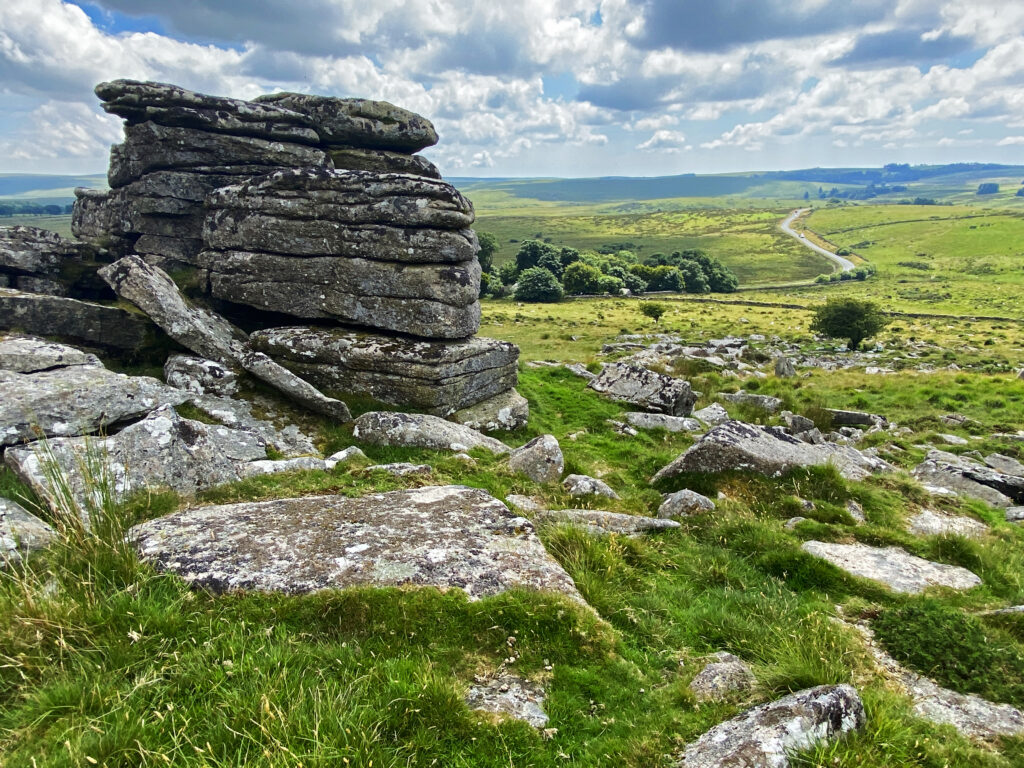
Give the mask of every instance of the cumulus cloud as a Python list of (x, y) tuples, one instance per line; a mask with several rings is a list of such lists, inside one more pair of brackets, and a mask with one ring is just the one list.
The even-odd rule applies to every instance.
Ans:
[(636, 146), (638, 150), (649, 152), (662, 152), (675, 153), (686, 147), (686, 138), (683, 132), (663, 129), (654, 132), (651, 137)]

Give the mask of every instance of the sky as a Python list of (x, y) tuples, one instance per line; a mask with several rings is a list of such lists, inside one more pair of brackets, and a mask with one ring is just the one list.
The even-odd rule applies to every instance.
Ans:
[(642, 176), (908, 163), (982, 162), (1024, 163), (1024, 0), (436, 0), (1, 0), (0, 16), (0, 172), (96, 173), (105, 171), (110, 145), (121, 140), (121, 121), (104, 113), (92, 91), (97, 82), (118, 78), (171, 82), (201, 92), (244, 98), (282, 90), (386, 100), (430, 117), (439, 131), (440, 144), (424, 152), (448, 176)]

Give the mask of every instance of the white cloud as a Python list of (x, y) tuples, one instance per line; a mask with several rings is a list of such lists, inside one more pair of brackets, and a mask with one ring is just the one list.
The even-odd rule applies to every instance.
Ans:
[(686, 137), (682, 132), (662, 129), (654, 132), (652, 136), (635, 147), (639, 150), (649, 152), (662, 152), (675, 153), (686, 147)]

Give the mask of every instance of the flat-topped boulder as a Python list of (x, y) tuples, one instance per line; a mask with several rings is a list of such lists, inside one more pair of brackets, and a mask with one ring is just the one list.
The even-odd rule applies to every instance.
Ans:
[(908, 531), (920, 536), (958, 535), (968, 538), (977, 538), (983, 536), (988, 532), (989, 528), (986, 524), (971, 517), (947, 514), (929, 509), (923, 509), (908, 520)]
[(140, 417), (165, 404), (178, 405), (188, 400), (188, 394), (168, 386), (154, 378), (133, 376), (116, 373), (99, 366), (80, 365), (30, 373), (0, 371), (0, 448), (43, 438), (88, 434), (128, 420)]
[(495, 454), (504, 454), (510, 451), (507, 445), (468, 427), (450, 422), (442, 418), (431, 415), (387, 412), (362, 413), (354, 422), (353, 436), (357, 439), (374, 445), (419, 447), (423, 448), (461, 452), (474, 448), (483, 448)]
[(971, 458), (957, 455), (933, 448), (926, 456), (925, 461), (913, 469), (912, 474), (925, 485), (943, 488), (960, 495), (979, 499), (995, 507), (1005, 508), (1015, 503), (1024, 503), (1024, 477), (1004, 473)]
[(412, 153), (436, 144), (438, 136), (431, 122), (422, 116), (384, 101), (355, 98), (339, 98), (287, 92), (260, 96), (254, 100), (256, 104), (271, 105), (306, 115), (317, 132), (322, 143), (329, 146), (346, 146), (367, 147)]
[(736, 421), (728, 421), (711, 430), (679, 457), (656, 474), (653, 481), (669, 478), (684, 472), (718, 472), (734, 470), (752, 471), (769, 476), (778, 476), (794, 468), (833, 464), (846, 479), (860, 480), (872, 473), (886, 471), (892, 468), (887, 462), (860, 452), (850, 447), (827, 443), (819, 445), (808, 444), (785, 433)]
[(339, 328), (293, 326), (256, 331), (249, 337), (252, 345), (323, 389), (362, 394), (392, 405), (419, 408), (443, 417), (515, 388), (518, 378), (517, 365), (519, 350), (513, 343), (478, 337), (462, 341), (431, 341), (403, 336), (388, 336)]
[(805, 552), (824, 559), (850, 574), (882, 583), (897, 592), (914, 594), (919, 593), (930, 587), (939, 586), (957, 590), (970, 589), (983, 583), (979, 577), (963, 567), (932, 562), (910, 554), (897, 547), (875, 547), (859, 543), (848, 544), (814, 541), (807, 541), (801, 546)]
[(79, 245), (62, 237), (57, 233), (33, 227), (19, 226), (7, 227), (0, 227), (0, 274), (5, 273), (16, 275), (57, 275), (65, 258), (73, 257), (78, 254)]
[(296, 593), (359, 586), (426, 586), (463, 589), (472, 600), (522, 588), (556, 592), (583, 603), (570, 577), (545, 550), (529, 521), (510, 512), (506, 506), (482, 490), (458, 486), (437, 486), (350, 498), (342, 496), (306, 497), (190, 509), (136, 526), (128, 534), (143, 560), (212, 591), (251, 590)]
[[(151, 488), (168, 488), (187, 496), (216, 485), (241, 479), (244, 475), (243, 466), (249, 462), (266, 458), (265, 442), (252, 433), (181, 418), (170, 406), (163, 406), (136, 423), (109, 437), (75, 437), (50, 439), (45, 446), (35, 443), (25, 447), (7, 449), (4, 460), (23, 481), (58, 510), (67, 494), (71, 496), (86, 519), (90, 510), (99, 506), (104, 492), (116, 502), (135, 492)], [(59, 473), (66, 490), (53, 488), (54, 471)]]
[(30, 336), (10, 335), (0, 334), (0, 370), (12, 371), (18, 373), (32, 373), (57, 368), (82, 365), (103, 367), (101, 361), (94, 355), (66, 345)]
[(676, 416), (689, 416), (697, 399), (688, 382), (667, 376), (637, 365), (622, 363), (612, 363), (603, 365), (601, 372), (586, 386), (615, 400), (629, 403), (650, 411)]
[(404, 173), (437, 179), (441, 179), (440, 171), (434, 164), (422, 156), (405, 154), (393, 151), (353, 147), (340, 147), (329, 151), (329, 155), (335, 168), (339, 170), (361, 170), (382, 173)]

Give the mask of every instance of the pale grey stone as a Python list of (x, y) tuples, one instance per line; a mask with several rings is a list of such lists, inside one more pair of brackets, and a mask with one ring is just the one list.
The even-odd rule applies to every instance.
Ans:
[(984, 536), (989, 530), (987, 525), (970, 517), (950, 515), (928, 509), (923, 509), (908, 520), (908, 532), (921, 536), (957, 535), (969, 538), (978, 538)]
[(25, 374), (0, 370), (0, 447), (48, 437), (83, 435), (144, 415), (164, 404), (181, 404), (189, 398), (186, 394), (149, 377), (131, 377), (94, 366), (73, 366)]
[(239, 392), (238, 374), (220, 362), (182, 354), (171, 354), (164, 365), (164, 378), (169, 385), (198, 395), (207, 394), (222, 397), (229, 397)]
[(992, 453), (984, 458), (984, 463), (1002, 474), (1007, 475), (1024, 478), (1024, 464), (1012, 457), (996, 453)]
[(696, 432), (703, 431), (703, 426), (697, 419), (688, 417), (672, 416), (664, 414), (640, 412), (629, 412), (625, 414), (626, 421), (635, 427), (643, 429), (664, 429), (669, 432)]
[[(207, 415), (229, 427), (254, 433), (264, 441), (288, 457), (312, 454), (317, 453), (314, 438), (305, 432), (298, 426), (280, 415), (272, 416), (274, 421), (254, 417), (252, 412), (253, 404), (245, 400), (207, 395), (193, 396), (190, 402)], [(265, 412), (272, 412), (272, 404), (265, 399), (257, 396), (254, 402)]]
[(355, 446), (351, 446), (329, 456), (325, 461), (325, 466), (327, 470), (333, 470), (336, 466), (348, 463), (357, 459), (366, 459), (366, 455), (362, 450)]
[(483, 448), (495, 454), (509, 453), (509, 446), (468, 427), (450, 422), (442, 418), (425, 414), (414, 414), (387, 412), (369, 412), (358, 417), (354, 423), (353, 435), (356, 439), (375, 445), (398, 446), (410, 446), (458, 452), (471, 448)]
[(149, 488), (168, 488), (187, 496), (213, 486), (241, 479), (243, 463), (265, 458), (265, 445), (258, 437), (247, 432), (181, 418), (170, 406), (161, 406), (142, 420), (109, 437), (77, 437), (55, 438), (20, 448), (7, 448), (5, 460), (15, 473), (57, 511), (68, 501), (52, 481), (54, 471), (60, 474), (77, 509), (88, 519), (90, 509), (97, 508), (104, 493), (116, 502), (137, 491)]
[(416, 464), (408, 462), (395, 462), (397, 463), (380, 464), (367, 466), (365, 472), (382, 471), (397, 477), (403, 477), (413, 475), (430, 475), (433, 471), (431, 466), (424, 464)]
[(717, 403), (714, 403), (706, 407), (693, 412), (692, 416), (700, 421), (710, 427), (714, 427), (724, 423), (730, 420), (730, 416), (723, 406)]
[(1009, 522), (1018, 522), (1024, 520), (1024, 506), (1011, 506), (1005, 509), (1005, 519)]
[(575, 375), (588, 381), (591, 381), (596, 378), (596, 374), (590, 372), (582, 363), (571, 363), (563, 365), (566, 369)]
[(808, 518), (800, 516), (796, 516), (789, 519), (785, 522), (783, 527), (787, 530), (791, 531), (796, 529), (799, 525), (799, 524), (808, 520)]
[(74, 340), (90, 346), (97, 346), (121, 352), (138, 352), (154, 341), (156, 329), (143, 315), (126, 311), (121, 308), (68, 298), (22, 292), (11, 289), (0, 289), (0, 330), (16, 330), (25, 334)]
[(788, 411), (783, 411), (780, 415), (784, 424), (789, 428), (794, 435), (798, 435), (805, 432), (815, 429), (815, 424), (811, 419)]
[(295, 326), (257, 331), (250, 337), (253, 346), (280, 361), (308, 380), (328, 390), (364, 394), (391, 405), (421, 408), (435, 415), (447, 416), (460, 409), (465, 409), (508, 391), (517, 384), (518, 347), (510, 343), (480, 337), (458, 341), (426, 340), (351, 331), (346, 329)]
[(601, 480), (588, 476), (576, 474), (571, 474), (564, 479), (563, 486), (570, 496), (574, 497), (593, 496), (601, 496), (613, 499), (620, 498), (617, 493)]
[(784, 356), (780, 356), (776, 358), (774, 365), (774, 371), (776, 376), (782, 378), (796, 376), (796, 370), (792, 360)]
[(827, 685), (801, 691), (772, 702), (755, 707), (716, 726), (687, 747), (678, 766), (684, 768), (788, 768), (790, 753), (811, 748), (820, 743), (834, 740), (843, 734), (863, 727), (866, 721), (863, 705), (855, 689), (848, 685)]
[(855, 500), (851, 499), (846, 501), (845, 508), (846, 512), (852, 517), (856, 524), (862, 524), (866, 522), (866, 518), (863, 507), (860, 503)]
[(526, 425), (529, 417), (529, 402), (513, 388), (468, 407), (457, 411), (446, 417), (450, 420), (481, 431), (513, 431)]
[(956, 435), (940, 433), (936, 436), (946, 444), (956, 446), (963, 446), (968, 445), (969, 441), (962, 437)]
[(1024, 478), (1001, 473), (973, 459), (934, 449), (929, 451), (924, 462), (915, 467), (911, 474), (924, 484), (943, 488), (961, 495), (979, 499), (995, 507), (1004, 508), (1024, 501)]
[(562, 510), (539, 511), (535, 513), (535, 521), (574, 525), (593, 535), (614, 534), (632, 535), (654, 531), (675, 529), (680, 527), (679, 522), (663, 519), (597, 510), (566, 509)]
[(51, 526), (25, 509), (21, 505), (10, 499), (0, 497), (0, 568), (21, 561), (25, 555), (44, 549), (51, 545), (58, 535)]
[(352, 98), (340, 98), (284, 92), (256, 97), (255, 103), (271, 105), (306, 115), (323, 143), (332, 146), (346, 146), (367, 147), (411, 153), (436, 144), (438, 137), (433, 125), (424, 117), (386, 102)]
[(736, 393), (718, 393), (719, 398), (735, 404), (749, 405), (761, 409), (768, 413), (775, 413), (782, 407), (782, 400), (775, 397), (741, 391)]
[(518, 494), (507, 494), (506, 499), (507, 503), (519, 509), (530, 512), (539, 512), (545, 509), (542, 503), (534, 497)]
[(982, 584), (981, 579), (970, 571), (962, 567), (932, 562), (912, 555), (897, 547), (874, 547), (862, 544), (843, 544), (814, 541), (803, 542), (802, 549), (808, 553), (826, 560), (841, 569), (853, 575), (879, 582), (900, 593), (919, 593), (930, 587), (939, 586), (957, 590), (969, 589)]
[(87, 366), (102, 367), (101, 361), (94, 355), (69, 346), (30, 336), (0, 335), (0, 369), (20, 373), (32, 373), (55, 368), (74, 366)]
[(831, 416), (833, 425), (837, 427), (842, 426), (869, 426), (880, 425), (885, 426), (888, 422), (884, 417), (874, 414), (864, 412), (838, 409), (826, 409)]
[(524, 721), (535, 728), (541, 729), (547, 725), (549, 719), (542, 707), (545, 697), (545, 692), (541, 686), (519, 677), (506, 675), (489, 680), (478, 680), (469, 690), (465, 698), (466, 705), (471, 709)]
[(685, 489), (666, 495), (658, 511), (658, 518), (667, 518), (692, 515), (715, 510), (715, 505), (713, 501), (705, 496), (689, 489)]
[(248, 462), (240, 467), (240, 475), (245, 478), (301, 470), (327, 470), (325, 459), (311, 457), (298, 457), (287, 459), (271, 460), (265, 459)]
[(509, 468), (514, 472), (525, 475), (535, 482), (543, 484), (558, 481), (564, 471), (564, 458), (557, 439), (553, 435), (547, 434), (533, 439), (522, 446), (511, 451), (509, 455)]
[(658, 472), (653, 478), (653, 482), (685, 472), (718, 472), (732, 470), (754, 471), (769, 476), (778, 476), (792, 468), (833, 464), (846, 479), (860, 480), (873, 473), (892, 469), (891, 465), (881, 459), (865, 455), (850, 447), (830, 444), (810, 445), (787, 434), (782, 430), (774, 431), (736, 421), (729, 421), (712, 429), (678, 458)]
[(561, 593), (577, 603), (583, 602), (568, 574), (546, 552), (529, 521), (512, 514), (505, 505), (481, 490), (457, 486), (435, 486), (350, 498), (339, 496), (307, 497), (191, 509), (138, 525), (128, 535), (143, 559), (164, 571), (177, 573), (190, 583), (219, 592), (238, 589), (295, 593), (358, 586), (430, 586), (462, 589), (474, 600), (513, 589), (529, 588)]
[(603, 366), (600, 374), (588, 383), (588, 387), (615, 400), (627, 402), (647, 410), (675, 416), (688, 416), (692, 410), (696, 397), (688, 382), (661, 374), (639, 366), (620, 363), (611, 363)]
[(755, 687), (757, 680), (749, 666), (736, 656), (725, 651), (712, 655), (712, 660), (694, 677), (689, 686), (697, 701), (713, 701), (726, 699), (736, 694), (749, 692)]

